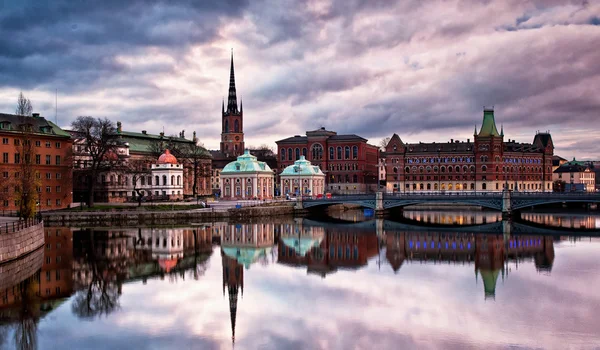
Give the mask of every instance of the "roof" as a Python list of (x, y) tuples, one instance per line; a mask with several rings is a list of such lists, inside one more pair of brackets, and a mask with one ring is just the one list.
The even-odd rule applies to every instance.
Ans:
[(166, 149), (163, 154), (160, 155), (158, 159), (158, 164), (178, 164), (178, 162), (175, 156), (171, 154), (169, 150), (167, 149)]
[(567, 161), (566, 159), (561, 157), (557, 155), (553, 155), (552, 160), (553, 166), (558, 166)]
[(573, 160), (563, 164), (557, 168), (554, 172), (555, 173), (570, 173), (583, 172), (587, 170), (591, 170), (591, 169), (590, 165), (584, 162), (578, 161), (577, 162), (575, 158), (573, 158)]
[(533, 144), (541, 148), (545, 148), (549, 146), (549, 145), (553, 147), (553, 144), (551, 136), (549, 133), (537, 133), (534, 138)]
[(271, 251), (272, 247), (266, 247), (262, 248), (256, 247), (223, 247), (222, 249), (225, 255), (236, 260), (239, 263), (243, 265), (247, 269), (255, 262), (261, 257), (266, 257)]
[(494, 111), (490, 109), (484, 109), (484, 113), (482, 126), (478, 135), (478, 136), (482, 137), (493, 136), (500, 136), (496, 127), (494, 116)]
[(313, 166), (310, 161), (306, 160), (305, 156), (301, 155), (299, 160), (295, 161), (294, 164), (287, 167), (281, 172), (280, 176), (325, 176), (324, 174), (318, 166)]
[(238, 156), (236, 161), (231, 162), (225, 166), (221, 172), (222, 175), (241, 173), (255, 172), (264, 173), (269, 173), (273, 174), (272, 169), (264, 162), (258, 161), (256, 157), (250, 154), (248, 150), (245, 150), (245, 154)]
[(286, 237), (282, 238), (283, 244), (291, 248), (298, 254), (301, 256), (305, 256), (313, 247), (319, 247), (323, 239), (322, 235), (321, 237), (300, 237), (302, 238), (294, 237)]
[(309, 137), (324, 136), (326, 137), (328, 141), (362, 141), (367, 142), (368, 140), (355, 134), (351, 134), (337, 135), (336, 133), (325, 130), (319, 134), (317, 129), (317, 131), (308, 131), (307, 134), (309, 136), (302, 136), (298, 135), (277, 141), (275, 142), (278, 144), (297, 144), (306, 143)]
[(154, 142), (162, 140), (166, 141), (170, 141), (178, 143), (192, 144), (195, 142), (184, 138), (169, 136), (165, 136), (139, 133), (122, 131), (119, 135), (121, 140), (129, 144), (129, 150), (133, 152), (141, 152), (139, 153), (149, 152), (152, 144)]
[(5, 132), (20, 132), (19, 125), (24, 124), (31, 124), (33, 133), (46, 136), (53, 136), (71, 138), (70, 134), (50, 121), (36, 114), (38, 116), (24, 116), (0, 113), (0, 123), (9, 122), (5, 125), (3, 125), (0, 131)]
[(306, 143), (309, 137), (296, 135), (296, 136), (291, 137), (277, 141), (276, 142), (277, 144), (282, 143)]
[(493, 297), (495, 296), (495, 292), (497, 280), (499, 273), (499, 269), (495, 270), (491, 270), (483, 269), (484, 270), (480, 270), (480, 275), (481, 274), (484, 285), (485, 297)]
[(544, 151), (535, 145), (527, 143), (520, 143), (513, 141), (509, 141), (511, 142), (504, 142), (504, 152), (527, 152), (541, 153)]
[(409, 153), (434, 153), (441, 152), (448, 153), (452, 152), (461, 153), (469, 153), (473, 152), (474, 147), (474, 143), (470, 142), (457, 142), (437, 143), (436, 142), (430, 143), (419, 143), (405, 144), (406, 152)]

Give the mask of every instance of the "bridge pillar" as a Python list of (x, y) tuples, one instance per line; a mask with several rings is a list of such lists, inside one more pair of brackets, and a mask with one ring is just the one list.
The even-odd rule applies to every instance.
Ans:
[(503, 218), (507, 218), (511, 216), (512, 212), (512, 206), (511, 193), (508, 189), (504, 189), (502, 193), (502, 214)]
[(383, 192), (379, 191), (377, 193), (376, 191), (375, 206), (375, 211), (379, 213), (383, 213), (384, 209), (383, 198)]

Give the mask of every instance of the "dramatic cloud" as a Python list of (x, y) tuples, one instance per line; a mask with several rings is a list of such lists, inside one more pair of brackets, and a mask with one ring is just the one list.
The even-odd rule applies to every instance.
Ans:
[(205, 145), (218, 148), (221, 100), (227, 95), (230, 49), (234, 49), (238, 97), (243, 97), (247, 144), (267, 143), (322, 126), (340, 132), (355, 133), (370, 139), (373, 144), (396, 131), (405, 141), (440, 141), (472, 137), (473, 127), (481, 122), (481, 107), (495, 105), (498, 124), (503, 124), (507, 138), (530, 143), (537, 130), (551, 130), (559, 155), (598, 158), (597, 133), (580, 131), (600, 122), (600, 97), (593, 87), (600, 86), (600, 18), (600, 3), (591, 1), (521, 0), (387, 1), (340, 0), (280, 1), (132, 1), (74, 2), (62, 0), (49, 2), (27, 1), (3, 1), (0, 8), (0, 111), (12, 112), (19, 89), (24, 91), (42, 115), (54, 116), (54, 93), (58, 90), (58, 124), (66, 126), (78, 115), (104, 116), (122, 121), (125, 129), (158, 132), (164, 128), (167, 134), (196, 130)]

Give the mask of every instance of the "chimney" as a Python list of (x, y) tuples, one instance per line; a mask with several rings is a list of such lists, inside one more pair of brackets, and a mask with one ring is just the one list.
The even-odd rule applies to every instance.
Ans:
[(142, 130), (142, 134), (146, 135), (147, 133), (147, 131), (146, 130)]
[(185, 138), (185, 130), (182, 130), (181, 133), (181, 138)]
[(122, 129), (122, 125), (120, 121), (118, 121), (117, 124), (117, 133), (121, 133)]
[(163, 137), (164, 137), (164, 132), (160, 132), (160, 136)]
[(450, 143), (454, 143), (454, 139), (451, 139)]
[(468, 143), (470, 143), (470, 139), (468, 137), (467, 142)]
[(38, 113), (32, 113), (32, 117), (37, 118), (41, 117), (40, 116), (40, 114)]

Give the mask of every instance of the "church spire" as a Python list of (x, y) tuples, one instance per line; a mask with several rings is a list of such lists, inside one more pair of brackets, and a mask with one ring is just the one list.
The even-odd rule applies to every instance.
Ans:
[(227, 108), (227, 112), (231, 114), (232, 113), (238, 113), (237, 100), (235, 82), (234, 66), (233, 57), (233, 51), (232, 49), (231, 58), (230, 77), (229, 86), (228, 103)]
[(235, 328), (236, 322), (237, 306), (238, 290), (238, 286), (233, 286), (229, 285), (228, 288), (229, 299), (230, 307), (230, 315), (232, 331), (232, 343), (235, 343)]

